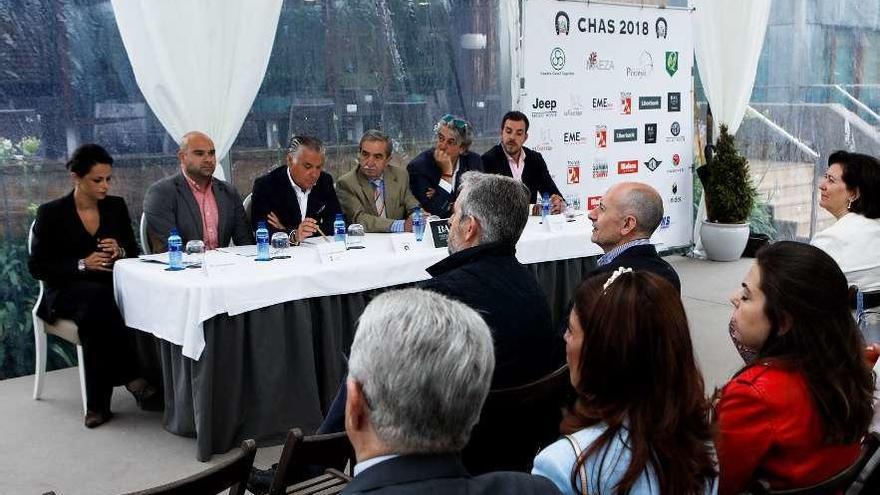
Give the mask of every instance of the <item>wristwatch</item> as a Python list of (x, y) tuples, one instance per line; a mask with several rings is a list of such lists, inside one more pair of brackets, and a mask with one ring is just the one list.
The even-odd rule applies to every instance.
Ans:
[(291, 231), (289, 238), (289, 242), (291, 246), (298, 246), (300, 245), (300, 241), (298, 239), (297, 230), (295, 229)]
[(85, 260), (83, 259), (79, 259), (77, 263), (77, 267), (78, 271), (83, 272), (86, 270)]

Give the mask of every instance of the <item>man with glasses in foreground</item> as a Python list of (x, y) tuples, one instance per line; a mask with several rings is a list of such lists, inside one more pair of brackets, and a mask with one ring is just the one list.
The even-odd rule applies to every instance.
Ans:
[(434, 125), (435, 139), (435, 146), (419, 154), (408, 165), (410, 184), (413, 193), (425, 210), (446, 219), (452, 212), (452, 206), (461, 175), (468, 171), (483, 171), (481, 158), (478, 154), (468, 151), (475, 135), (472, 126), (466, 121), (447, 113)]

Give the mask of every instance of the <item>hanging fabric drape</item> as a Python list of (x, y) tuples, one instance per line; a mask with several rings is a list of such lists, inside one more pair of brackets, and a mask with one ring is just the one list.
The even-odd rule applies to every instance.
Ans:
[[(151, 109), (170, 135), (178, 142), (187, 131), (198, 130), (207, 133), (214, 141), (218, 160), (229, 152), (262, 83), (272, 49), (283, 0), (111, 0), (116, 21), (138, 85)], [(224, 178), (222, 167), (217, 167), (215, 177)]]
[[(771, 4), (770, 0), (694, 0), (695, 14), (693, 18), (695, 55), (701, 81), (714, 118), (715, 126), (713, 135), (717, 136), (720, 123), (726, 124), (730, 133), (735, 134), (743, 119), (750, 99), (768, 22)], [(705, 198), (702, 196), (694, 227), (694, 255), (703, 256), (700, 236), (700, 226), (706, 217)]]

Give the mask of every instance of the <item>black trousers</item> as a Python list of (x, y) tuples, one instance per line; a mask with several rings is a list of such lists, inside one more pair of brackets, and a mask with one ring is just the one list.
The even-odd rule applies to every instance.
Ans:
[(80, 341), (83, 347), (86, 382), (87, 409), (96, 412), (109, 412), (113, 386), (128, 384), (140, 375), (137, 357), (134, 351), (133, 330), (125, 326), (124, 321), (114, 299), (112, 284), (90, 281), (80, 281), (59, 291), (55, 299), (54, 316), (72, 320), (78, 325)]

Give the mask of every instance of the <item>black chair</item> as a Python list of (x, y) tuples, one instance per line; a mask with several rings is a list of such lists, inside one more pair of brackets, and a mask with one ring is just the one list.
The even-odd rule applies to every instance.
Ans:
[(498, 470), (527, 472), (531, 470), (534, 458), (539, 451), (559, 438), (559, 424), (562, 413), (562, 407), (571, 388), (568, 367), (564, 365), (552, 373), (533, 382), (518, 387), (491, 390), (482, 409), (479, 422), (474, 428), (469, 442), (462, 453), (463, 463), (471, 474), (480, 474)]
[(772, 490), (768, 482), (761, 479), (757, 480), (749, 492), (753, 495), (822, 495), (842, 493), (849, 488), (864, 470), (869, 459), (877, 452), (880, 445), (880, 436), (876, 433), (870, 432), (863, 441), (861, 453), (854, 463), (844, 470), (830, 478), (820, 483), (806, 487), (780, 490)]
[(127, 495), (215, 495), (229, 488), (228, 495), (244, 495), (247, 482), (256, 452), (256, 445), (254, 440), (245, 440), (241, 445), (240, 450), (231, 458), (203, 472), (168, 484), (137, 492), (133, 492)]
[(302, 482), (295, 485), (291, 486), (287, 493), (290, 495), (334, 495), (340, 493), (353, 477), (334, 469), (327, 469), (325, 474)]
[(353, 448), (345, 432), (305, 436), (299, 428), (293, 428), (289, 432), (282, 451), (275, 475), (269, 489), (269, 495), (283, 495), (287, 487), (309, 477), (309, 470), (320, 465), (320, 470), (331, 468), (338, 472), (344, 470), (347, 464), (353, 464), (354, 456)]

